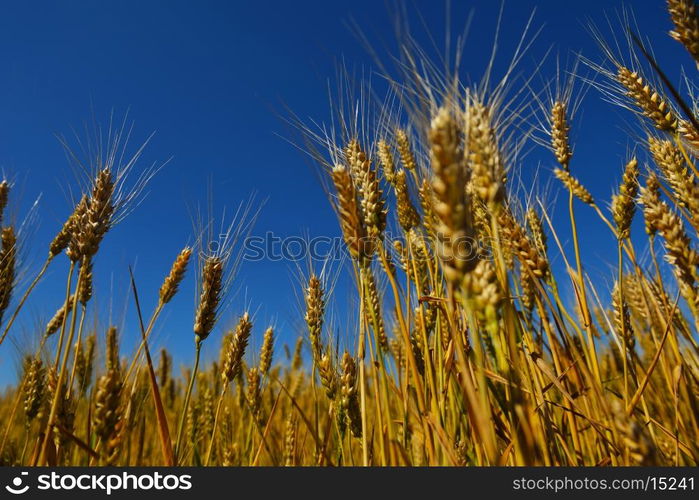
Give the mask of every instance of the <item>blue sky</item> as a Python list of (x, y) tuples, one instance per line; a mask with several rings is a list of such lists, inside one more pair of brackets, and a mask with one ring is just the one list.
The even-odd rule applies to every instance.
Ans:
[[(285, 140), (295, 135), (283, 122), (287, 106), (305, 120), (328, 118), (327, 84), (341, 58), (350, 66), (371, 71), (372, 60), (347, 25), (356, 21), (379, 50), (391, 44), (391, 4), (365, 0), (327, 2), (318, 0), (199, 2), (123, 1), (3, 2), (0, 8), (0, 168), (14, 183), (10, 213), (20, 222), (39, 195), (39, 219), (24, 243), (23, 260), (27, 276), (33, 276), (44, 259), (47, 245), (72, 207), (69, 194), (77, 184), (56, 135), (70, 135), (94, 117), (104, 124), (111, 110), (134, 121), (134, 144), (156, 132), (144, 155), (142, 165), (172, 159), (149, 185), (145, 201), (106, 237), (96, 263), (96, 311), (101, 323), (128, 321), (123, 340), (129, 348), (137, 333), (127, 285), (128, 265), (134, 265), (145, 315), (154, 307), (158, 288), (179, 248), (195, 239), (191, 215), (212, 200), (216, 215), (254, 194), (264, 201), (254, 232), (272, 231), (281, 236), (338, 234), (337, 223), (308, 159)], [(522, 68), (527, 69), (551, 47), (564, 57), (572, 51), (597, 58), (599, 51), (584, 26), (588, 18), (599, 22), (623, 4), (614, 0), (577, 2), (516, 0), (505, 4), (502, 34), (503, 58), (516, 42), (531, 11), (536, 7), (535, 25), (544, 27)], [(206, 352), (210, 357), (217, 352), (221, 330), (247, 307), (256, 314), (256, 347), (267, 324), (277, 325), (282, 346), (301, 324), (295, 263), (244, 261), (234, 287), (237, 292)], [(629, 146), (623, 129), (629, 117), (590, 91), (584, 103), (585, 112), (574, 125), (575, 157), (572, 168), (594, 194), (606, 201), (617, 182)], [(18, 354), (25, 351), (63, 298), (65, 265), (56, 263), (23, 312), (11, 340), (0, 347), (0, 384), (14, 378)], [(193, 274), (169, 308), (156, 331), (156, 345), (166, 344), (183, 364), (192, 358)], [(451, 26), (459, 31), (471, 10), (475, 14), (467, 45), (466, 68), (482, 64), (491, 43), (499, 9), (495, 1), (453, 1)], [(653, 39), (655, 52), (673, 70), (689, 62), (680, 46), (664, 34), (670, 28), (662, 0), (632, 2), (641, 30)], [(586, 241), (585, 252), (596, 259), (597, 271), (606, 272), (617, 259), (604, 229), (586, 209), (580, 208), (581, 222)], [(411, 22), (426, 44), (422, 22), (439, 41), (444, 38), (444, 3), (418, 0), (410, 4)], [(534, 151), (523, 168), (553, 168), (552, 159), (546, 151)], [(554, 64), (547, 64), (542, 78), (549, 78)]]

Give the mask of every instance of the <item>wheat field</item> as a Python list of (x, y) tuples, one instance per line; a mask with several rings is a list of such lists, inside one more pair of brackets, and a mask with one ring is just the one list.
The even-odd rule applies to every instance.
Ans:
[[(151, 173), (141, 174), (130, 192), (124, 186), (136, 163), (109, 150), (91, 165), (92, 181), (49, 246), (46, 261), (26, 285), (19, 285), (17, 263), (23, 248), (18, 228), (2, 220), (0, 255), (0, 356), (8, 356), (19, 310), (34, 302), (33, 288), (43, 279), (65, 279), (63, 304), (44, 328), (35, 330), (37, 348), (24, 354), (21, 379), (0, 395), (0, 465), (404, 466), (533, 465), (696, 465), (699, 461), (699, 170), (699, 105), (693, 100), (694, 68), (685, 68), (685, 82), (673, 85), (645, 43), (635, 38), (630, 24), (623, 54), (598, 33), (604, 62), (579, 61), (595, 74), (593, 94), (619, 105), (639, 126), (626, 160), (618, 165), (619, 187), (600, 201), (578, 180), (579, 168), (570, 138), (576, 125), (578, 71), (544, 90), (523, 88), (527, 110), (511, 98), (512, 85), (486, 76), (481, 84), (466, 84), (457, 70), (445, 71), (407, 40), (398, 78), (391, 78), (391, 99), (373, 99), (368, 91), (346, 106), (336, 104), (337, 124), (333, 130), (299, 124), (303, 147), (316, 162), (342, 235), (347, 257), (341, 271), (353, 278), (355, 303), (344, 318), (328, 318), (334, 279), (323, 266), (311, 266), (301, 281), (304, 328), (293, 343), (280, 345), (273, 327), (253, 323), (253, 314), (244, 313), (232, 327), (220, 321), (238, 262), (239, 228), (229, 227), (227, 241), (212, 252), (205, 229), (192, 247), (162, 250), (175, 259), (159, 290), (133, 289), (142, 343), (126, 356), (117, 327), (95, 327), (84, 320), (93, 304), (92, 263), (116, 222), (121, 222)], [(179, 375), (167, 343), (152, 341), (151, 334), (185, 279), (197, 282), (198, 302), (191, 324), (180, 327), (191, 339), (196, 361)], [(548, 149), (551, 166), (540, 174), (561, 193), (556, 202), (565, 213), (565, 228), (552, 221), (549, 198), (519, 189), (515, 166), (524, 143)], [(606, 282), (589, 278), (585, 231), (575, 220), (582, 210), (599, 217), (616, 249)], [(699, 20), (694, 0), (667, 0), (669, 34), (699, 65)], [(202, 344), (221, 344), (217, 360), (199, 363)], [(11, 182), (0, 183), (0, 215), (14, 198)], [(159, 294), (155, 311), (140, 311), (138, 295)], [(46, 273), (59, 258), (69, 262), (67, 276)], [(347, 326), (339, 343), (330, 324)]]

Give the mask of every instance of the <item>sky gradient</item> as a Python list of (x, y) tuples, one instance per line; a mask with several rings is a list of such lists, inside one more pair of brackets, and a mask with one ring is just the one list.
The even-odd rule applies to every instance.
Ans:
[[(211, 203), (216, 216), (254, 195), (261, 206), (254, 233), (271, 231), (278, 236), (339, 235), (336, 219), (308, 158), (288, 141), (298, 139), (284, 121), (289, 109), (305, 120), (328, 120), (327, 88), (339, 61), (371, 73), (373, 60), (348, 26), (358, 24), (378, 51), (393, 46), (391, 31), (392, 5), (373, 1), (331, 2), (317, 0), (200, 2), (126, 1), (3, 2), (0, 8), (0, 169), (14, 184), (9, 212), (19, 224), (38, 198), (38, 218), (22, 243), (23, 289), (44, 260), (48, 244), (72, 208), (77, 183), (57, 136), (64, 135), (74, 146), (73, 129), (82, 137), (85, 123), (107, 123), (110, 113), (134, 121), (134, 147), (155, 131), (140, 164), (168, 163), (149, 184), (147, 196), (131, 215), (109, 233), (96, 260), (95, 310), (102, 336), (106, 323), (125, 324), (123, 339), (128, 350), (138, 334), (128, 283), (128, 265), (134, 267), (145, 315), (155, 306), (158, 288), (181, 247), (194, 241), (193, 215)], [(204, 356), (216, 356), (221, 333), (246, 308), (255, 318), (254, 348), (259, 346), (264, 328), (273, 323), (279, 331), (278, 351), (302, 327), (297, 263), (281, 261), (242, 262), (229, 304)], [(532, 68), (550, 48), (564, 59), (577, 51), (597, 60), (600, 52), (585, 26), (589, 19), (601, 23), (623, 5), (617, 0), (580, 2), (516, 0), (505, 3), (501, 36), (503, 60), (517, 41), (532, 10), (536, 8), (535, 27), (544, 27), (521, 68)], [(592, 89), (573, 127), (575, 154), (572, 169), (594, 195), (609, 201), (630, 147), (625, 132), (630, 115), (603, 101)], [(0, 386), (14, 379), (19, 356), (29, 348), (62, 300), (66, 265), (61, 257), (25, 308), (9, 342), (0, 346)], [(157, 327), (154, 349), (167, 344), (180, 364), (192, 360), (194, 293), (193, 266), (186, 282)], [(471, 11), (474, 16), (466, 46), (464, 70), (481, 67), (490, 50), (499, 9), (495, 1), (453, 1), (452, 28), (459, 32)], [(656, 55), (670, 68), (691, 64), (680, 46), (664, 34), (670, 28), (663, 1), (632, 2), (641, 31), (653, 40)], [(617, 259), (611, 240), (593, 214), (579, 207), (585, 254), (595, 256), (599, 272), (607, 272)], [(422, 24), (439, 40), (445, 39), (444, 3), (416, 1), (407, 9), (419, 39), (428, 44)], [(552, 155), (543, 149), (532, 152), (523, 165), (525, 179), (537, 166), (547, 173), (554, 166)], [(541, 82), (552, 78), (554, 57), (545, 63)], [(337, 303), (347, 301), (339, 286)]]

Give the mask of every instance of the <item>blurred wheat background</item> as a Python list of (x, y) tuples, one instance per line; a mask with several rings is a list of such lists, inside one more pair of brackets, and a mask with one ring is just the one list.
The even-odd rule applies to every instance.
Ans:
[[(37, 341), (24, 351), (21, 377), (0, 395), (0, 463), (7, 465), (378, 465), (696, 465), (699, 457), (699, 254), (696, 249), (699, 226), (698, 125), (694, 66), (685, 68), (679, 82), (667, 76), (663, 60), (655, 60), (652, 40), (638, 32), (632, 15), (622, 17), (590, 27), (602, 57), (579, 56), (545, 83), (526, 54), (535, 29), (528, 23), (505, 71), (498, 76), (490, 65), (476, 83), (460, 77), (469, 60), (457, 37), (445, 60), (435, 60), (405, 30), (398, 54), (377, 54), (377, 61), (393, 61), (386, 94), (379, 96), (370, 81), (341, 72), (329, 103), (334, 120), (329, 126), (302, 119), (303, 109), (286, 115), (296, 131), (291, 140), (313, 160), (341, 231), (346, 258), (343, 262), (311, 262), (297, 269), (303, 328), (295, 341), (279, 343), (274, 326), (255, 321), (254, 304), (230, 327), (222, 320), (243, 259), (240, 249), (255, 220), (258, 208), (244, 202), (231, 217), (199, 219), (193, 243), (161, 252), (174, 262), (159, 291), (138, 287), (138, 273), (126, 269), (138, 343), (134, 350), (120, 349), (121, 330), (89, 321), (93, 298), (93, 263), (109, 237), (110, 230), (137, 207), (159, 167), (140, 168), (141, 149), (124, 154), (129, 128), (113, 124), (81, 164), (88, 176), (71, 214), (46, 247), (46, 261), (28, 280), (17, 279), (29, 214), (22, 223), (3, 218), (0, 239), (0, 355), (8, 356), (9, 338), (20, 338), (16, 319), (42, 280), (57, 280), (62, 290), (54, 317), (30, 334)], [(581, 183), (572, 136), (585, 99), (607, 99), (637, 121), (619, 163), (620, 185), (600, 200)], [(166, 342), (154, 341), (152, 334), (184, 282), (196, 283), (197, 301), (189, 330), (194, 361), (180, 373)], [(668, 0), (666, 25), (678, 51), (685, 50), (699, 64), (699, 20), (694, 0)], [(590, 231), (578, 222), (580, 212), (597, 216), (614, 248), (605, 280), (591, 279), (588, 269), (598, 265), (583, 258)], [(524, 182), (517, 172), (531, 147), (548, 149), (550, 163), (536, 183)], [(330, 308), (339, 274), (352, 279), (354, 306), (333, 315)], [(0, 183), (0, 214), (13, 202), (13, 184)], [(221, 353), (213, 360), (201, 357), (202, 347), (213, 343)], [(140, 298), (157, 295), (157, 306), (144, 311)], [(58, 260), (67, 262), (67, 273), (50, 273)], [(553, 207), (560, 206), (567, 216), (552, 222)]]

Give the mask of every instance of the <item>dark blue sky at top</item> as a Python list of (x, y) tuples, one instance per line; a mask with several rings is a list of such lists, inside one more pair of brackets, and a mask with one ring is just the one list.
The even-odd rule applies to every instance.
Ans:
[[(145, 315), (150, 315), (161, 282), (180, 247), (195, 240), (191, 215), (212, 200), (215, 216), (255, 193), (258, 201), (265, 200), (254, 230), (257, 235), (271, 231), (280, 236), (339, 234), (335, 217), (309, 160), (285, 139), (295, 135), (280, 117), (288, 116), (287, 107), (305, 120), (328, 118), (327, 86), (339, 62), (370, 72), (374, 62), (348, 25), (355, 21), (379, 50), (393, 46), (391, 31), (392, 5), (368, 0), (338, 1), (123, 1), (3, 2), (0, 6), (0, 168), (14, 183), (10, 212), (20, 222), (40, 195), (36, 228), (26, 234), (22, 255), (26, 278), (34, 275), (45, 256), (46, 246), (72, 208), (70, 193), (76, 191), (76, 180), (56, 135), (69, 135), (93, 119), (105, 124), (111, 109), (120, 120), (127, 110), (134, 123), (133, 145), (156, 132), (144, 155), (141, 166), (173, 158), (148, 186), (148, 195), (134, 213), (107, 235), (96, 262), (95, 310), (101, 326), (127, 318), (123, 341), (130, 350), (137, 335), (134, 311), (128, 288), (128, 264), (134, 267)], [(537, 9), (534, 25), (543, 29), (520, 69), (532, 68), (551, 46), (564, 57), (575, 51), (598, 59), (599, 50), (584, 26), (589, 18), (603, 24), (605, 12), (613, 15), (623, 4), (615, 0), (578, 2), (518, 0), (506, 2), (501, 33), (501, 55), (505, 62), (533, 8)], [(206, 356), (216, 355), (221, 333), (246, 308), (255, 313), (257, 348), (265, 326), (275, 324), (279, 331), (278, 353), (302, 324), (295, 262), (244, 262), (233, 287), (237, 292), (206, 349)], [(584, 111), (574, 125), (575, 155), (573, 170), (597, 197), (607, 200), (618, 179), (629, 145), (624, 128), (629, 115), (608, 104), (593, 90), (585, 97)], [(0, 347), (0, 384), (14, 378), (18, 355), (27, 350), (64, 296), (65, 258), (60, 259), (29, 301), (10, 340)], [(452, 1), (452, 28), (459, 32), (470, 12), (474, 13), (463, 66), (481, 68), (489, 52), (500, 6), (496, 1)], [(182, 364), (192, 359), (193, 273), (155, 330), (155, 346), (167, 345)], [(664, 34), (670, 28), (662, 0), (630, 2), (642, 31), (654, 40), (655, 52), (675, 76), (680, 63), (692, 68), (681, 47)], [(586, 256), (593, 258), (590, 272), (607, 272), (617, 259), (606, 230), (585, 207), (579, 207)], [(427, 44), (423, 22), (438, 41), (443, 40), (445, 3), (437, 1), (409, 2), (408, 12), (418, 38)], [(524, 162), (523, 170), (554, 167), (548, 152), (538, 151)], [(541, 82), (553, 76), (553, 57), (544, 66)], [(565, 206), (558, 207), (554, 218), (565, 221)], [(348, 294), (338, 290), (340, 309)], [(561, 236), (566, 242), (570, 233), (562, 228)]]

